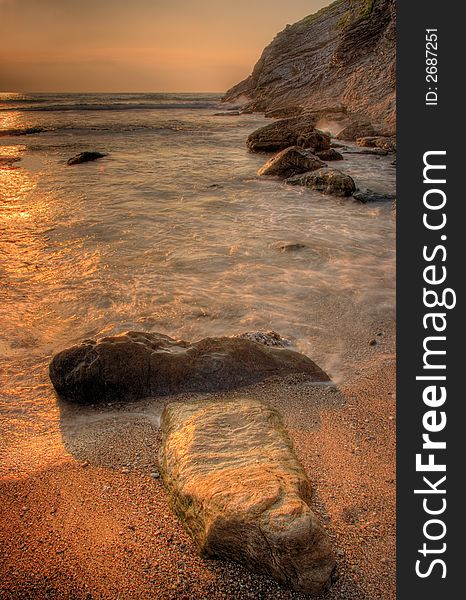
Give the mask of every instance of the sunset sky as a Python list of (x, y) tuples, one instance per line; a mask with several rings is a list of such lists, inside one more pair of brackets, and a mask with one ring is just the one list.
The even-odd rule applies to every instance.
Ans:
[(330, 0), (234, 0), (0, 0), (0, 91), (223, 91), (248, 75), (266, 44), (288, 23), (292, 23), (328, 4)]

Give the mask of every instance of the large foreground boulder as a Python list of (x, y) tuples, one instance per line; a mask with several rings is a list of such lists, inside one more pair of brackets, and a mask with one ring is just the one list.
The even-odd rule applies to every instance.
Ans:
[(281, 151), (270, 159), (258, 172), (258, 176), (277, 176), (286, 178), (298, 174), (318, 169), (326, 166), (326, 164), (309, 150), (304, 149), (297, 146), (292, 146)]
[(291, 442), (277, 412), (260, 402), (249, 399), (235, 399), (235, 401), (175, 403), (167, 405), (162, 416), (162, 446), (160, 456), (160, 471), (176, 512), (204, 556), (221, 558), (241, 563), (251, 570), (267, 574), (279, 582), (297, 591), (318, 595), (328, 587), (335, 564), (327, 534), (310, 508), (311, 486), (293, 451)]
[(237, 338), (207, 338), (194, 343), (177, 340), (158, 333), (130, 332), (121, 335), (103, 338), (97, 341), (87, 340), (54, 356), (49, 369), (50, 378), (57, 392), (62, 398), (82, 404), (92, 404), (116, 401), (130, 401), (145, 397), (175, 394), (185, 392), (208, 392), (227, 389), (252, 384), (272, 376), (283, 376), (295, 373), (305, 373), (314, 381), (329, 381), (328, 375), (311, 360), (305, 356), (288, 349), (271, 348), (247, 339)]
[(300, 175), (297, 175), (286, 180), (286, 183), (293, 185), (299, 185), (308, 187), (326, 194), (338, 196), (351, 196), (356, 189), (354, 181), (350, 176), (336, 169), (328, 168), (321, 169)]
[(291, 146), (297, 146), (311, 149), (316, 152), (330, 148), (330, 136), (314, 128), (314, 119), (303, 117), (294, 117), (276, 121), (257, 130), (250, 134), (247, 140), (247, 146), (250, 151), (257, 152), (274, 152), (282, 150)]

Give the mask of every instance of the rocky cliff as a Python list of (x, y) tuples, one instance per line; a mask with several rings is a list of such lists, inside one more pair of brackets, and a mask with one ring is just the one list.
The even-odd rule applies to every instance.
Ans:
[(264, 50), (252, 73), (247, 79), (230, 89), (223, 98), (225, 102), (244, 103), (244, 110), (252, 112), (263, 112), (268, 115), (282, 117), (303, 114), (314, 114), (316, 119), (334, 123), (341, 128), (355, 123), (364, 124), (370, 123), (379, 134), (395, 134), (396, 27), (395, 0), (338, 0), (329, 6), (293, 25), (288, 25)]

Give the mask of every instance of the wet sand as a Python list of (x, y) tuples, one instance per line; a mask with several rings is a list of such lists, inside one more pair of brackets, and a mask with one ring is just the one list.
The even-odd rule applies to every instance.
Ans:
[[(158, 421), (162, 406), (174, 398), (166, 398), (162, 401), (143, 401), (123, 407), (79, 408), (60, 405), (61, 451), (51, 464), (26, 476), (5, 477), (1, 484), (2, 510), (0, 576), (0, 597), (6, 599), (41, 598), (76, 599), (158, 598), (163, 599), (300, 599), (306, 597), (280, 587), (267, 577), (250, 573), (237, 564), (199, 558), (193, 544), (172, 512), (156, 469), (159, 440)], [(346, 350), (354, 367), (340, 386), (311, 385), (300, 375), (275, 380), (223, 394), (199, 395), (195, 397), (255, 397), (270, 403), (282, 413), (298, 454), (314, 487), (313, 509), (319, 514), (332, 539), (338, 565), (337, 580), (325, 597), (331, 600), (390, 600), (395, 598), (395, 372), (393, 323), (374, 324), (373, 330), (359, 336)]]

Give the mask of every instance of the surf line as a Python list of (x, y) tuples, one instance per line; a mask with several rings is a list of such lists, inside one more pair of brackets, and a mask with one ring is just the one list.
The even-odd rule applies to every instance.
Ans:
[(447, 445), (444, 431), (447, 424), (447, 412), (445, 408), (447, 397), (447, 311), (456, 307), (456, 292), (447, 285), (447, 251), (445, 229), (447, 224), (446, 163), (446, 150), (424, 152), (423, 158), (423, 183), (426, 187), (423, 196), (423, 226), (430, 237), (435, 236), (435, 243), (423, 246), (423, 328), (426, 332), (423, 342), (422, 373), (415, 380), (423, 383), (422, 398), (423, 405), (422, 426), (422, 451), (415, 455), (416, 473), (422, 474), (423, 488), (414, 490), (414, 494), (422, 497), (423, 523), (422, 531), (423, 535), (422, 544), (417, 553), (423, 557), (417, 559), (415, 565), (416, 576), (423, 579), (434, 576), (445, 579), (447, 575), (447, 566), (445, 558), (447, 526), (445, 520), (447, 508), (446, 472), (447, 468), (444, 452)]

